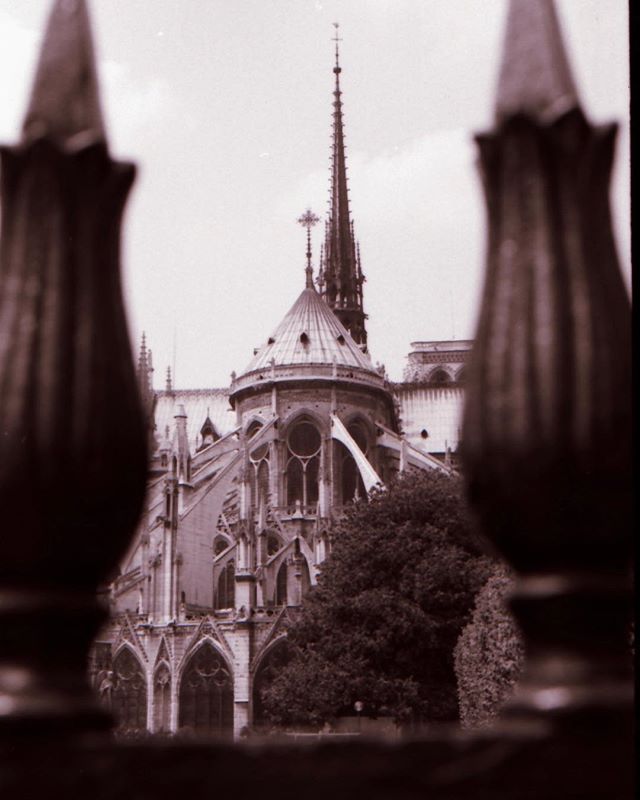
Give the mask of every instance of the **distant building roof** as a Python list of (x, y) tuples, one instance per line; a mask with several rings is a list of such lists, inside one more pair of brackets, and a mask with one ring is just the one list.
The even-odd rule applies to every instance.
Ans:
[(441, 340), (439, 341), (415, 341), (411, 343), (412, 352), (456, 352), (461, 351), (465, 352), (471, 349), (474, 340)]
[(168, 425), (170, 433), (169, 441), (175, 426), (174, 418), (182, 406), (187, 416), (187, 433), (189, 444), (193, 451), (200, 442), (201, 432), (204, 422), (209, 418), (218, 436), (223, 436), (236, 428), (236, 416), (229, 405), (229, 390), (225, 388), (212, 389), (161, 391), (156, 392), (157, 398), (155, 411), (156, 437), (159, 441), (165, 439), (165, 430)]
[(402, 430), (409, 442), (430, 453), (446, 453), (447, 446), (454, 452), (459, 444), (462, 409), (464, 400), (464, 391), (462, 387), (425, 387), (418, 385), (394, 384), (394, 393), (399, 402)]

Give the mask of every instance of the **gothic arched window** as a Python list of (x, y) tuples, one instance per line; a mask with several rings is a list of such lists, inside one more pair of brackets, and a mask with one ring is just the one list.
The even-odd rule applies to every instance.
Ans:
[(267, 721), (262, 700), (262, 695), (289, 660), (290, 657), (286, 640), (281, 639), (267, 654), (260, 663), (255, 675), (253, 685), (253, 717), (254, 725), (264, 725)]
[(184, 670), (180, 684), (179, 697), (179, 726), (202, 734), (219, 735), (230, 734), (233, 729), (233, 689), (231, 675), (224, 659), (210, 644), (205, 643), (193, 654)]
[(306, 419), (296, 423), (290, 430), (287, 438), (288, 458), (286, 472), (286, 488), (287, 504), (291, 505), (299, 501), (304, 507), (318, 501), (318, 484), (321, 442), (321, 436), (316, 426)]
[(153, 717), (154, 719), (154, 732), (158, 733), (170, 731), (171, 691), (171, 674), (169, 668), (166, 663), (161, 662), (155, 672), (153, 689), (154, 705)]
[[(342, 456), (341, 465), (341, 487), (342, 503), (345, 504), (357, 499), (366, 497), (366, 491), (357, 465), (352, 455), (345, 447), (341, 445), (340, 450)], [(369, 438), (366, 429), (360, 421), (354, 421), (347, 426), (348, 432), (364, 455), (368, 457), (369, 451)]]
[(118, 728), (122, 731), (145, 731), (147, 724), (147, 692), (146, 679), (140, 662), (129, 648), (125, 646), (116, 657), (113, 663), (112, 710), (118, 722)]
[(216, 589), (215, 602), (215, 608), (222, 609), (233, 608), (235, 604), (235, 562), (231, 559), (221, 571), (219, 575)]
[(288, 573), (286, 560), (282, 562), (282, 563), (277, 574), (276, 583), (276, 596), (275, 601), (276, 605), (287, 605), (288, 599)]
[[(249, 457), (250, 484), (251, 500), (251, 506), (255, 509), (259, 508), (262, 502), (268, 502), (269, 496), (269, 447), (268, 443), (264, 443), (250, 450)], [(259, 421), (255, 420), (251, 424), (245, 433), (249, 441), (263, 426)]]
[(259, 508), (263, 501), (268, 504), (269, 494), (269, 449), (268, 444), (263, 444), (250, 454), (250, 475), (251, 497), (251, 504), (254, 509)]

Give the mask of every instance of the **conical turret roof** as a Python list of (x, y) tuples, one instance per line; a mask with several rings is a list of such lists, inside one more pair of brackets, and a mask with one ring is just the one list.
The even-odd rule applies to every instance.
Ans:
[(349, 333), (325, 302), (314, 289), (305, 288), (301, 293), (291, 308), (264, 345), (260, 348), (244, 372), (245, 374), (258, 370), (267, 370), (273, 367), (300, 365), (335, 365), (375, 372), (370, 360), (357, 345)]

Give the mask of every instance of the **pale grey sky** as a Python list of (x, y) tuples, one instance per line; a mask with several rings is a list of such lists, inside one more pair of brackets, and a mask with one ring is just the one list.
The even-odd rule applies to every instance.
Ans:
[[(484, 208), (474, 164), (473, 134), (490, 127), (506, 0), (94, 0), (90, 3), (112, 153), (137, 163), (140, 171), (125, 218), (124, 276), (131, 332), (136, 344), (143, 329), (154, 354), (156, 387), (163, 388), (166, 366), (176, 359), (177, 388), (225, 386), (232, 370), (241, 371), (296, 298), (304, 283), (305, 235), (295, 221), (308, 205), (322, 216), (327, 208), (332, 88), (332, 21), (341, 22), (344, 109), (353, 218), (362, 253), (370, 348), (374, 361), (384, 362), (393, 380), (400, 378), (410, 341), (472, 337), (484, 263)], [(612, 193), (619, 255), (628, 284), (630, 271), (627, 0), (559, 0), (557, 7), (585, 112), (595, 122), (619, 121), (621, 127)], [(32, 77), (37, 46), (49, 6), (48, 0), (0, 0), (0, 142), (16, 141)], [(321, 225), (314, 230), (314, 257), (321, 241)]]

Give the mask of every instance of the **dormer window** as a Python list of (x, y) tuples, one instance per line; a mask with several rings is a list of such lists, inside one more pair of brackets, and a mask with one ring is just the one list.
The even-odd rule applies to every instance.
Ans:
[(344, 335), (340, 334), (337, 336), (337, 340), (340, 345), (344, 345), (345, 343), (345, 339)]
[(309, 342), (309, 338), (306, 332), (302, 332), (300, 336), (300, 341), (303, 345), (307, 346)]
[(268, 344), (270, 345), (275, 343), (275, 339), (273, 337), (269, 337), (268, 340)]

